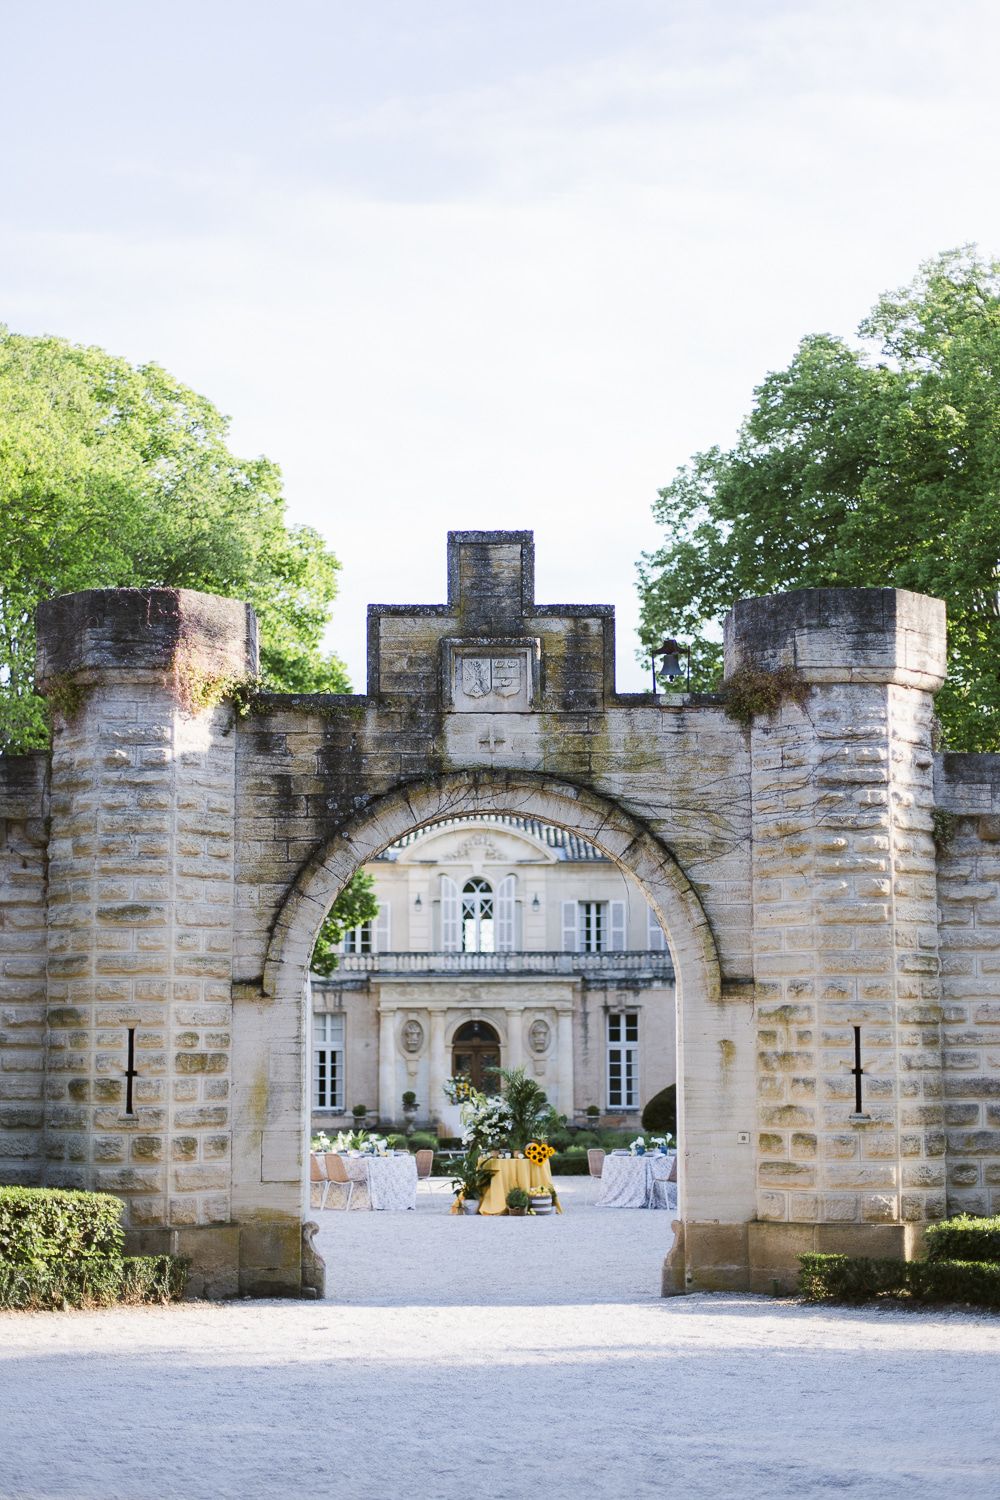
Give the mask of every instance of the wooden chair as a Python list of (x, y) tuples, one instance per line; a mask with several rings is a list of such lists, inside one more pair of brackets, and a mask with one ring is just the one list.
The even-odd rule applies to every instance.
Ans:
[(310, 1185), (322, 1184), (322, 1190), (320, 1206), (321, 1210), (325, 1208), (330, 1185), (326, 1172), (324, 1158), (315, 1154), (310, 1154)]
[(415, 1154), (415, 1160), (418, 1180), (429, 1178), (432, 1170), (434, 1154), (433, 1149), (420, 1149)]
[(602, 1176), (604, 1162), (606, 1154), (604, 1150), (596, 1148), (589, 1148), (587, 1152), (589, 1174), (593, 1182), (593, 1196), (596, 1196), (597, 1186)]
[(335, 1153), (325, 1153), (326, 1172), (329, 1185), (335, 1184), (347, 1187), (346, 1200), (344, 1204), (344, 1211), (349, 1211), (355, 1185), (355, 1181), (350, 1176), (347, 1170), (346, 1164), (341, 1156)]

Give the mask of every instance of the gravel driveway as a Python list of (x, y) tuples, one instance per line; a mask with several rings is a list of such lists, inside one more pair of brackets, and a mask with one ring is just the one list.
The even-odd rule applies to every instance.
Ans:
[(996, 1500), (1000, 1319), (957, 1313), (815, 1310), (762, 1298), (727, 1296), (658, 1299), (658, 1268), (670, 1233), (667, 1213), (601, 1212), (582, 1202), (580, 1181), (566, 1180), (567, 1213), (559, 1220), (449, 1219), (446, 1197), (422, 1193), (416, 1215), (325, 1214), (322, 1235), (333, 1297), (325, 1302), (190, 1304), (178, 1308), (0, 1316), (0, 1494), (4, 1500), (236, 1500), (307, 1495), (335, 1500), (441, 1500), (656, 1496), (672, 1500), (798, 1497), (847, 1492), (858, 1500)]

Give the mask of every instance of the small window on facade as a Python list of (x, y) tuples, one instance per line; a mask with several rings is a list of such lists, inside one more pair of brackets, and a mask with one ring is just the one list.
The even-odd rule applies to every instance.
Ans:
[(373, 929), (371, 921), (366, 921), (355, 928), (347, 930), (344, 934), (344, 945), (343, 950), (345, 954), (370, 954), (373, 950)]
[(666, 936), (652, 907), (647, 907), (647, 946), (649, 951), (660, 952), (666, 951), (667, 947)]
[(579, 903), (579, 952), (600, 952), (605, 950), (607, 925), (606, 914), (606, 903), (590, 901)]
[(638, 1109), (639, 1097), (638, 1058), (638, 1012), (611, 1012), (607, 1018), (607, 1098), (609, 1111)]
[(345, 1022), (343, 1015), (317, 1014), (313, 1018), (313, 1107), (318, 1110), (329, 1110), (340, 1113), (344, 1111), (344, 1056)]
[(492, 953), (496, 951), (494, 925), (494, 901), (492, 888), (488, 882), (478, 876), (466, 882), (462, 890), (461, 919), (462, 951), (467, 952)]

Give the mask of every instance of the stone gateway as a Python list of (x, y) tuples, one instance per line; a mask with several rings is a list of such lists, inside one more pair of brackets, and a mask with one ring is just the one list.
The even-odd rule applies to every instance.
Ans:
[(261, 695), (242, 713), (257, 661), (254, 614), (243, 604), (177, 589), (98, 590), (52, 600), (39, 610), (38, 680), (53, 709), (53, 752), (0, 761), (0, 1172), (3, 1181), (106, 1189), (124, 1198), (132, 1248), (167, 1248), (193, 1257), (195, 1292), (297, 1295), (321, 1273), (304, 1237), (307, 1137), (306, 970), (320, 921), (352, 873), (412, 830), (455, 816), (507, 813), (573, 830), (636, 880), (667, 933), (676, 977), (682, 1222), (664, 1270), (664, 1289), (788, 1289), (803, 1250), (912, 1255), (926, 1223), (954, 1210), (997, 1211), (1000, 1197), (1000, 756), (933, 753), (933, 697), (945, 674), (945, 615), (940, 601), (893, 589), (813, 590), (738, 602), (725, 624), (727, 677), (795, 668), (800, 689), (772, 716), (734, 722), (721, 695), (616, 693), (611, 608), (534, 603), (531, 534), (458, 532), (449, 536), (447, 605), (370, 607), (368, 693), (349, 696)]

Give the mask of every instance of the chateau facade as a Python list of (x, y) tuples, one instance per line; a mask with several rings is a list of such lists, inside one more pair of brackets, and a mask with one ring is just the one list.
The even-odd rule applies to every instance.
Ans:
[(337, 969), (329, 979), (312, 976), (312, 1128), (339, 1128), (363, 1104), (384, 1123), (401, 1121), (403, 1091), (417, 1094), (418, 1120), (449, 1136), (460, 1129), (459, 1113), (442, 1092), (445, 1079), (460, 1072), (488, 1091), (499, 1067), (525, 1066), (562, 1114), (583, 1119), (594, 1106), (606, 1120), (637, 1126), (644, 1103), (676, 1079), (676, 1035), (673, 969), (661, 926), (638, 886), (592, 845), (565, 830), (528, 818), (500, 814), (445, 821), (403, 837), (369, 865), (379, 905), (379, 918), (347, 934)]

